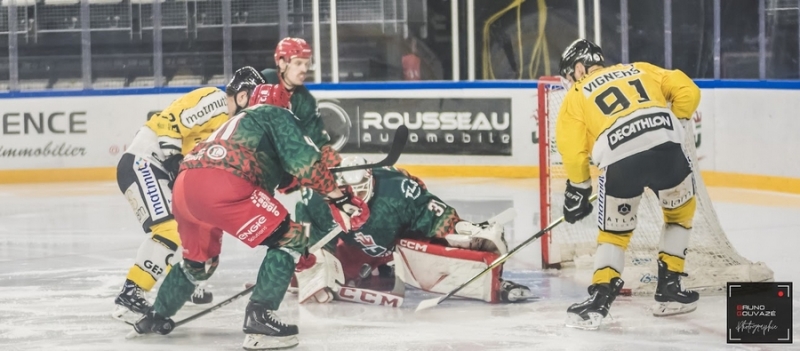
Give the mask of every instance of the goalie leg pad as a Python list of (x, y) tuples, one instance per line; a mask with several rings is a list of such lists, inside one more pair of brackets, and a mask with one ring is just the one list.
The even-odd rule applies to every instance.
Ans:
[[(401, 239), (394, 254), (395, 260), (396, 274), (407, 284), (422, 290), (445, 294), (459, 286), (468, 279), (485, 269), (499, 256), (493, 253), (455, 248), (433, 244), (429, 242), (407, 239)], [(500, 277), (502, 266), (498, 266), (489, 273), (463, 288), (455, 296), (482, 300), (494, 303), (499, 302), (501, 282)]]
[(334, 297), (332, 291), (336, 291), (343, 285), (345, 280), (344, 275), (340, 261), (332, 254), (324, 250), (313, 253), (316, 257), (316, 262), (311, 268), (295, 273), (298, 284), (298, 298), (300, 303), (304, 303), (308, 301), (315, 301), (319, 303), (326, 303), (332, 301)]

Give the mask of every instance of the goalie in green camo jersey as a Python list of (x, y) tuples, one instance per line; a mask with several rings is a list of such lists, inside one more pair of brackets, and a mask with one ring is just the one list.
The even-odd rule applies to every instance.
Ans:
[(192, 294), (195, 286), (207, 280), (214, 272), (219, 262), (223, 232), (229, 233), (250, 247), (265, 246), (269, 248), (259, 270), (256, 283), (245, 313), (243, 330), (246, 335), (243, 347), (248, 350), (283, 348), (298, 345), (298, 327), (281, 322), (276, 313), (289, 284), (296, 264), (303, 259), (307, 251), (307, 228), (291, 220), (285, 207), (274, 198), (274, 190), (286, 172), (296, 178), (302, 186), (319, 193), (335, 215), (337, 225), (347, 230), (359, 227), (368, 210), (362, 200), (339, 190), (332, 175), (316, 147), (301, 131), (293, 114), (287, 108), (289, 99), (283, 88), (272, 85), (257, 85), (248, 101), (251, 107), (233, 117), (185, 156), (173, 190), (173, 208), (183, 246), (183, 260), (170, 271), (160, 289), (152, 308), (134, 326), (138, 333), (168, 334), (176, 325), (171, 319)]
[[(326, 252), (316, 252), (316, 264), (310, 267), (298, 266), (297, 278), (300, 301), (328, 302), (333, 299), (370, 303), (372, 301), (354, 301), (350, 288), (388, 289), (374, 287), (373, 273), (391, 277), (391, 262), (403, 271), (397, 275), (407, 284), (429, 291), (447, 293), (487, 266), (494, 258), (507, 252), (502, 223), (474, 223), (460, 219), (457, 211), (428, 190), (423, 183), (402, 170), (390, 167), (344, 172), (337, 176), (337, 184), (346, 192), (350, 192), (368, 204), (369, 214), (360, 229), (343, 232), (325, 246)], [(531, 296), (529, 288), (500, 278), (501, 268), (457, 296), (480, 299), (490, 302), (514, 302), (524, 300)], [(310, 225), (310, 244), (314, 244), (334, 228), (334, 220), (323, 197), (311, 191), (304, 191), (302, 199), (296, 206), (296, 221)], [(365, 160), (359, 157), (347, 157), (342, 162), (342, 166), (367, 164)], [(474, 261), (467, 266), (463, 261)]]

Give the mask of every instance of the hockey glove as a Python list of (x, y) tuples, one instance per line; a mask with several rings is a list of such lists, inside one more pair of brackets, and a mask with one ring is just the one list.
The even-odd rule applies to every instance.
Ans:
[(181, 163), (184, 158), (182, 154), (179, 153), (169, 156), (162, 164), (164, 168), (167, 172), (170, 178), (169, 188), (172, 189), (174, 182), (177, 177), (180, 167)]
[(348, 189), (343, 191), (344, 195), (338, 198), (327, 198), (331, 209), (333, 218), (346, 233), (352, 230), (358, 230), (366, 222), (369, 217), (370, 213), (368, 205), (360, 198), (352, 195), (352, 191)]
[(317, 259), (315, 255), (311, 253), (301, 255), (299, 260), (295, 268), (295, 272), (301, 272), (312, 267), (316, 264)]
[(582, 219), (591, 214), (593, 207), (589, 199), (592, 192), (592, 187), (590, 181), (578, 184), (574, 184), (567, 180), (563, 212), (565, 220), (569, 223), (572, 224)]
[(156, 333), (162, 335), (166, 335), (172, 332), (175, 327), (175, 323), (171, 318), (162, 316), (153, 309), (151, 309), (146, 313), (134, 324), (134, 328), (137, 333), (141, 334)]
[(277, 188), (277, 191), (283, 194), (289, 194), (295, 191), (300, 189), (300, 184), (296, 177), (289, 175), (284, 175), (284, 176)]

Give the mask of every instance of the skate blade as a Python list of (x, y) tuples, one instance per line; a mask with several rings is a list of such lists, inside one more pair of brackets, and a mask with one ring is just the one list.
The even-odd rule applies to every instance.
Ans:
[(243, 349), (250, 351), (285, 349), (294, 347), (298, 345), (299, 341), (296, 335), (280, 337), (270, 336), (259, 334), (247, 334), (243, 343)]
[(115, 305), (115, 309), (110, 314), (113, 319), (129, 324), (135, 323), (140, 317), (141, 319), (142, 314), (134, 312), (130, 310), (125, 307), (119, 305)]
[(656, 303), (653, 311), (653, 315), (657, 317), (661, 317), (677, 315), (682, 314), (689, 313), (697, 309), (697, 303), (695, 302), (684, 304), (677, 302), (671, 301), (669, 302), (658, 302)]
[(125, 337), (125, 339), (133, 339), (147, 334), (141, 334), (139, 333), (135, 330), (131, 330)]
[(596, 330), (599, 328), (604, 317), (600, 313), (588, 313), (589, 318), (584, 320), (581, 316), (573, 313), (568, 313), (567, 318), (566, 325), (567, 327), (585, 330)]

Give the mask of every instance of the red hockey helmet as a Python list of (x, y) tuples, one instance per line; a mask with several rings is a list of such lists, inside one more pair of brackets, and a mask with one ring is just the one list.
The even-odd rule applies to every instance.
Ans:
[(284, 87), (278, 84), (262, 84), (255, 87), (249, 101), (249, 106), (254, 106), (262, 104), (266, 104), (289, 109), (290, 105), (291, 92), (287, 91)]
[(281, 40), (277, 45), (274, 56), (276, 66), (278, 65), (281, 58), (283, 58), (287, 63), (291, 61), (291, 59), (296, 57), (310, 59), (312, 56), (312, 51), (310, 46), (304, 39), (288, 37)]

